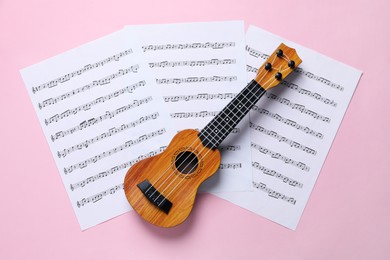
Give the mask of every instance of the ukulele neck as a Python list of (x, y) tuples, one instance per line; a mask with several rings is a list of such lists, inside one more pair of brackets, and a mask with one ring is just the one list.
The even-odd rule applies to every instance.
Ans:
[(276, 86), (296, 68), (302, 61), (298, 56), (295, 50), (287, 46), (282, 43), (269, 57), (267, 60), (259, 69), (255, 79), (250, 82), (215, 118), (202, 129), (198, 136), (201, 140), (203, 145), (213, 150), (217, 148), (220, 144), (229, 134), (249, 111), (253, 106), (261, 97), (266, 91)]
[(213, 150), (217, 148), (220, 144), (229, 134), (236, 126), (245, 116), (253, 106), (261, 97), (266, 91), (263, 87), (262, 87), (254, 80), (252, 80), (233, 100), (229, 102), (227, 106), (212, 120), (202, 129), (198, 136), (202, 140), (203, 145)]

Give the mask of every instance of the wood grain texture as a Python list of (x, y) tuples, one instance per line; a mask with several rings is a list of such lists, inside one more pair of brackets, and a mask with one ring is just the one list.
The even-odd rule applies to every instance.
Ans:
[[(258, 73), (255, 78), (256, 82), (262, 86), (266, 91), (276, 86), (290, 74), (295, 68), (299, 66), (302, 62), (295, 49), (289, 47), (282, 43), (278, 47), (269, 57), (263, 65), (258, 69)], [(281, 72), (282, 76), (280, 80), (275, 79), (275, 75), (277, 72)], [(272, 64), (272, 69), (268, 71), (265, 68), (265, 64), (268, 63)], [(288, 65), (289, 60), (295, 61), (295, 65), (292, 69)], [(283, 51), (283, 57), (277, 57), (276, 51), (281, 50)]]
[[(173, 227), (183, 222), (188, 216), (192, 210), (195, 199), (196, 193), (201, 183), (211, 176), (218, 170), (220, 163), (220, 153), (218, 149), (212, 150), (204, 146), (198, 137), (198, 131), (194, 130), (183, 130), (176, 135), (163, 153), (139, 162), (129, 169), (125, 177), (124, 184), (124, 188), (127, 199), (135, 211), (146, 220), (155, 225), (163, 227)], [(137, 186), (141, 182), (146, 179), (163, 195), (173, 203), (172, 207), (168, 215), (159, 209), (148, 200)], [(190, 151), (197, 155), (199, 162), (195, 171), (189, 174), (182, 174), (176, 170), (175, 163), (176, 156), (183, 151)]]

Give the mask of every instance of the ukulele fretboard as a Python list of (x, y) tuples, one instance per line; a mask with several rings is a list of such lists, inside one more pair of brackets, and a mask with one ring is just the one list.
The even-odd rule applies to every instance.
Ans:
[(214, 149), (218, 147), (219, 145), (229, 134), (244, 117), (249, 111), (256, 103), (266, 91), (266, 90), (259, 85), (254, 79), (220, 112), (213, 120), (205, 126), (199, 134), (199, 138), (200, 138), (204, 146)]

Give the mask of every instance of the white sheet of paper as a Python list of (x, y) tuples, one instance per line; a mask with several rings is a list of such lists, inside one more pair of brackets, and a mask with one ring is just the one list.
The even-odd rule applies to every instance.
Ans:
[[(137, 35), (142, 42), (143, 53), (156, 78), (156, 82), (162, 91), (165, 101), (177, 130), (192, 128), (201, 130), (232, 98), (246, 86), (246, 72), (245, 67), (246, 61), (244, 48), (245, 44), (244, 23), (240, 21), (192, 23), (176, 24), (129, 26), (125, 27), (129, 35)], [(247, 191), (253, 189), (251, 184), (250, 135), (248, 128), (248, 118), (247, 116), (220, 146), (222, 155), (221, 168), (215, 175), (204, 183), (200, 190), (214, 193), (224, 191)]]
[(48, 143), (82, 230), (86, 229), (130, 210), (130, 208), (123, 191), (123, 179), (128, 168), (137, 161), (145, 157), (161, 152), (175, 133), (168, 122), (170, 118), (158, 89), (143, 58), (141, 48), (137, 41), (122, 30), (21, 70), (22, 76)]
[(218, 196), (291, 229), (296, 229), (298, 223), (335, 136), (362, 73), (355, 69), (251, 25), (246, 35), (246, 40), (248, 80), (253, 79), (259, 68), (280, 43), (284, 43), (290, 47), (295, 48), (303, 63), (279, 86), (272, 89), (262, 97), (256, 107), (250, 112), (252, 151), (253, 181), (254, 191), (250, 192), (217, 194)]

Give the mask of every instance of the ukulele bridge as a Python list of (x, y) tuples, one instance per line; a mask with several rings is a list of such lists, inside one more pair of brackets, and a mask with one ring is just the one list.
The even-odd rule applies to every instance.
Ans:
[(168, 214), (173, 204), (158, 191), (148, 180), (144, 180), (144, 181), (138, 184), (137, 186), (142, 192), (147, 199), (158, 208), (164, 212), (164, 213)]

